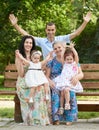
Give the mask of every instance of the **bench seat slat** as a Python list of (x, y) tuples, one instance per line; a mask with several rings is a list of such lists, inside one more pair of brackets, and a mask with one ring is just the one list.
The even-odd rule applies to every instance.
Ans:
[(91, 101), (77, 101), (78, 107), (78, 111), (89, 112), (99, 112), (99, 101), (93, 101), (89, 100)]
[(78, 104), (78, 111), (89, 112), (99, 112), (99, 104)]

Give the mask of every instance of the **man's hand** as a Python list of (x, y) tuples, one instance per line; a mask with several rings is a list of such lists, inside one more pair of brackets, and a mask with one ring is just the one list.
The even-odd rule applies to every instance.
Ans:
[(83, 16), (84, 21), (89, 22), (91, 18), (92, 14), (90, 11), (85, 15), (87, 16)]

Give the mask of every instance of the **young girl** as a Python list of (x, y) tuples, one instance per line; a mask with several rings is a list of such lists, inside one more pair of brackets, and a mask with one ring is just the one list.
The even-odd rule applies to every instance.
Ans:
[(26, 73), (25, 74), (25, 81), (27, 86), (31, 88), (31, 89), (28, 102), (31, 103), (33, 103), (33, 98), (32, 98), (35, 93), (33, 93), (37, 90), (35, 88), (39, 86), (44, 85), (46, 95), (45, 99), (46, 97), (46, 100), (49, 100), (49, 86), (48, 81), (44, 73), (41, 68), (42, 68), (42, 66), (46, 64), (50, 59), (51, 57), (51, 52), (46, 58), (46, 59), (41, 62), (40, 63), (41, 55), (42, 55), (40, 51), (33, 51), (31, 54), (31, 61), (26, 60), (20, 53), (19, 50), (16, 50), (16, 56), (22, 60), (23, 64), (26, 64), (28, 67), (28, 69)]
[[(64, 110), (65, 108), (65, 110), (69, 110), (70, 108), (70, 96), (69, 92), (70, 90), (76, 92), (83, 92), (83, 88), (80, 82), (78, 80), (77, 85), (76, 83), (74, 87), (71, 82), (72, 77), (76, 76), (79, 72), (79, 67), (78, 62), (79, 58), (78, 60), (78, 55), (75, 49), (74, 50), (74, 46), (71, 42), (70, 46), (67, 47), (64, 53), (64, 62), (63, 69), (61, 73), (61, 75), (60, 75), (54, 79), (55, 85), (56, 83), (56, 88), (60, 90), (61, 92), (60, 102), (60, 106), (59, 113), (62, 114), (63, 114)], [(64, 101), (64, 95), (65, 97), (65, 107), (63, 110), (64, 105), (63, 107)]]

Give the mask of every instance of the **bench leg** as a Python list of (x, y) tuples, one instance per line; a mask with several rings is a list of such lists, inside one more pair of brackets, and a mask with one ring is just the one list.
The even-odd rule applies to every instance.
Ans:
[(15, 112), (14, 110), (15, 114), (14, 112), (14, 118), (15, 122), (20, 123), (18, 122), (23, 122), (21, 114), (20, 103), (19, 99), (17, 95), (16, 94), (14, 99), (15, 105)]

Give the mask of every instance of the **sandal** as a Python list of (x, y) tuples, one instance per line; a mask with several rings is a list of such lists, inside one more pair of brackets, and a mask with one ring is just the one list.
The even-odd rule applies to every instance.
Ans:
[(61, 116), (64, 112), (64, 109), (65, 108), (61, 107), (59, 109), (59, 113)]
[(70, 104), (65, 104), (65, 110), (70, 110)]

